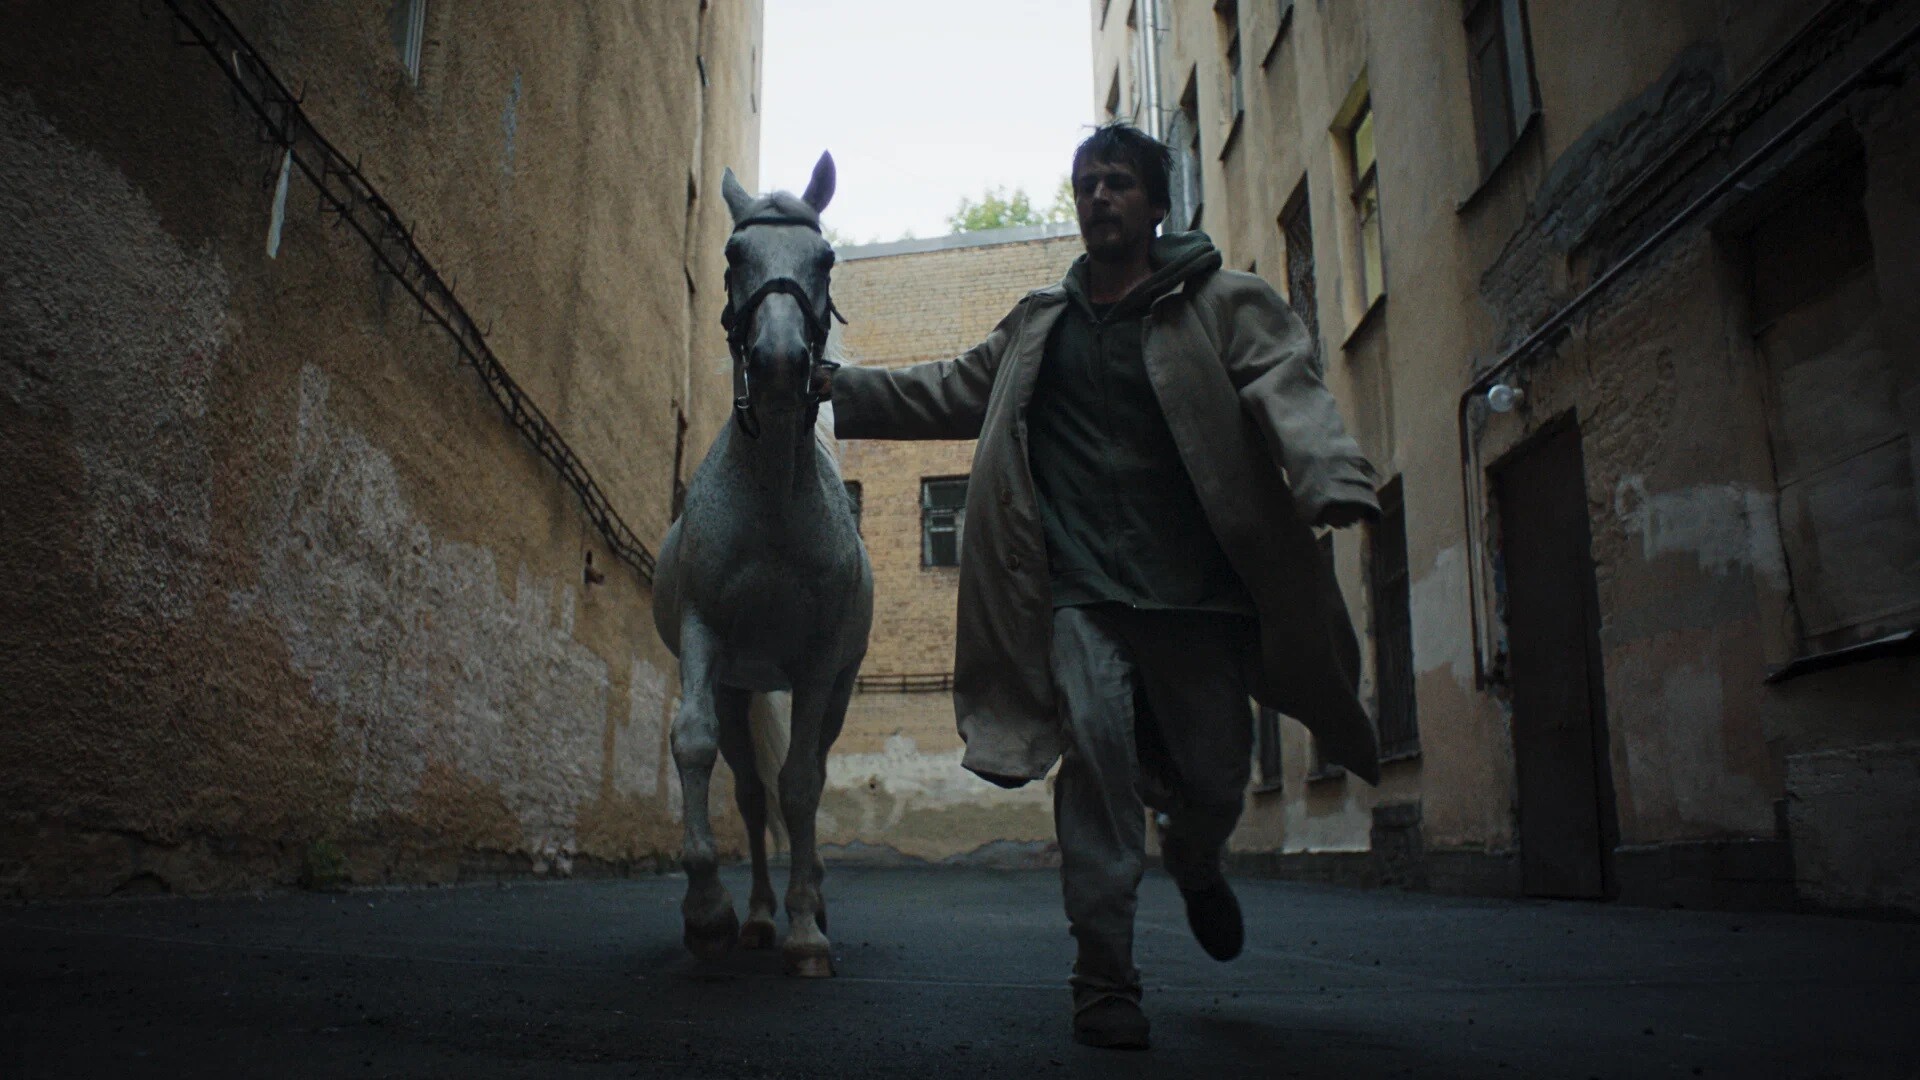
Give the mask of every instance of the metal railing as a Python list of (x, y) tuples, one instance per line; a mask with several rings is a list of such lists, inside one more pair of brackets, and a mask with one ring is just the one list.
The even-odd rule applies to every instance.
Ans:
[(241, 101), (257, 117), (261, 141), (281, 148), (318, 191), (318, 210), (352, 226), (373, 251), (378, 269), (392, 276), (420, 306), (422, 320), (439, 324), (453, 340), (464, 363), (473, 368), (504, 415), (579, 498), (586, 515), (618, 557), (630, 564), (650, 587), (656, 560), (625, 522), (557, 428), (510, 375), (489, 347), (481, 330), (415, 242), (413, 232), (361, 172), (317, 130), (301, 108), (301, 99), (287, 88), (214, 0), (163, 0), (176, 27), (175, 44), (203, 49), (226, 76)]
[(856, 677), (855, 690), (860, 693), (926, 693), (948, 691), (953, 687), (953, 673), (862, 674)]

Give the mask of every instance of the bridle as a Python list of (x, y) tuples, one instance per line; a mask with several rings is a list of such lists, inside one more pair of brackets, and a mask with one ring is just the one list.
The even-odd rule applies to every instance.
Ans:
[[(805, 397), (811, 416), (830, 395), (830, 374), (841, 365), (824, 356), (831, 330), (830, 318), (847, 324), (828, 293), (824, 305), (817, 305), (801, 283), (789, 276), (774, 277), (760, 284), (743, 302), (733, 295), (732, 275), (727, 276), (728, 302), (722, 313), (721, 324), (726, 331), (734, 370), (734, 418), (742, 433), (757, 440), (761, 427), (753, 411), (744, 356), (748, 331), (757, 308), (769, 296), (780, 292), (794, 297), (806, 321), (810, 365)], [(817, 221), (769, 210), (736, 223), (734, 233), (752, 225), (800, 226), (821, 232)]]

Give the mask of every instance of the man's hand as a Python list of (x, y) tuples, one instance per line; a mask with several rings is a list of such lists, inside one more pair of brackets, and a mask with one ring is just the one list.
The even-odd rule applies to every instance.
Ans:
[(1316, 525), (1338, 529), (1351, 526), (1363, 520), (1370, 522), (1377, 521), (1381, 513), (1376, 507), (1365, 503), (1341, 501), (1331, 501), (1323, 507), (1316, 521)]

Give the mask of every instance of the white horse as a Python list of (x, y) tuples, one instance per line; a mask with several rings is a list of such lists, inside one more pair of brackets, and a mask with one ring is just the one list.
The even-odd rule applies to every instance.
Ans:
[[(754, 198), (727, 169), (721, 188), (736, 226), (727, 244), (728, 327), (736, 392), (734, 422), (722, 429), (687, 489), (684, 514), (669, 530), (656, 566), (654, 615), (658, 632), (680, 661), (682, 701), (672, 727), (672, 747), (684, 794), (683, 866), (688, 876), (683, 941), (697, 957), (714, 958), (740, 945), (768, 949), (776, 936), (765, 836), (770, 785), (778, 802), (792, 851), (783, 962), (788, 974), (816, 977), (833, 975), (814, 827), (829, 749), (841, 728), (872, 623), (872, 574), (836, 460), (814, 436), (824, 378), (833, 365), (824, 356), (834, 309), (828, 292), (833, 249), (820, 233), (819, 213), (832, 197), (836, 173), (830, 156), (823, 154), (802, 197), (780, 192)], [(735, 773), (737, 802), (747, 828), (754, 877), (744, 926), (718, 876), (708, 803), (717, 751)], [(775, 780), (757, 770), (749, 714), (754, 695), (791, 690), (786, 748)]]

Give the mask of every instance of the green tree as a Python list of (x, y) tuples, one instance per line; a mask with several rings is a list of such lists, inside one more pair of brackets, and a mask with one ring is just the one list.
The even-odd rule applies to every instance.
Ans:
[(960, 233), (1075, 220), (1069, 180), (1063, 177), (1052, 205), (1043, 210), (1035, 207), (1023, 188), (1014, 188), (1010, 194), (1003, 185), (987, 189), (979, 199), (963, 197), (947, 221), (953, 232)]

